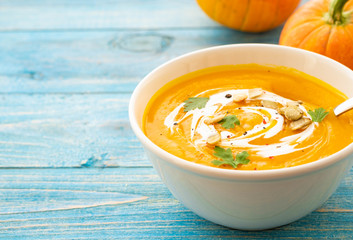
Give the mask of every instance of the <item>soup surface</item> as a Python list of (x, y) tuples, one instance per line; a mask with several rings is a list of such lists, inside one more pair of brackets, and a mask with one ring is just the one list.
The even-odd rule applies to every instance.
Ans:
[(342, 149), (353, 141), (353, 114), (348, 112), (336, 118), (332, 111), (334, 107), (346, 99), (345, 95), (322, 81), (294, 69), (278, 66), (266, 66), (254, 64), (245, 65), (230, 65), (208, 68), (185, 75), (168, 83), (155, 94), (148, 104), (144, 114), (143, 129), (148, 138), (164, 150), (183, 159), (208, 166), (241, 170), (260, 170), (290, 167), (311, 162), (332, 154)]

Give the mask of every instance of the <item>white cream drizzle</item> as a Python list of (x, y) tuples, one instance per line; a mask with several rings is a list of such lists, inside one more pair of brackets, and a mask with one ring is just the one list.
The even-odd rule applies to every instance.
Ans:
[[(268, 157), (282, 155), (302, 150), (311, 146), (298, 147), (298, 144), (309, 138), (317, 125), (317, 123), (312, 123), (302, 132), (282, 138), (276, 143), (265, 145), (259, 145), (251, 144), (250, 142), (261, 137), (268, 138), (275, 136), (282, 131), (284, 123), (284, 118), (275, 110), (270, 108), (246, 106), (241, 108), (242, 111), (260, 115), (265, 121), (255, 126), (250, 130), (248, 130), (246, 135), (242, 135), (237, 137), (232, 133), (226, 130), (221, 131), (221, 141), (218, 145), (225, 147), (248, 148), (256, 152), (257, 156)], [(178, 106), (165, 118), (164, 125), (168, 127), (173, 135), (176, 122), (179, 123), (192, 115), (189, 140), (193, 143), (196, 149), (201, 151), (198, 146), (206, 144), (207, 138), (218, 131), (215, 128), (212, 124), (208, 125), (203, 122), (205, 118), (214, 115), (226, 105), (234, 100), (231, 98), (226, 98), (225, 95), (247, 94), (249, 96), (249, 89), (241, 89), (239, 90), (229, 90), (211, 95), (206, 105), (203, 109), (196, 109), (189, 111), (179, 119), (175, 119), (179, 112), (183, 109), (184, 103)], [(263, 94), (253, 100), (267, 100), (280, 103), (284, 106), (293, 101), (275, 94), (264, 90)], [(305, 116), (311, 118), (304, 106), (299, 105)], [(195, 133), (199, 134), (201, 138), (194, 140)], [(207, 91), (198, 95), (206, 93)], [(247, 100), (252, 100), (248, 98)]]

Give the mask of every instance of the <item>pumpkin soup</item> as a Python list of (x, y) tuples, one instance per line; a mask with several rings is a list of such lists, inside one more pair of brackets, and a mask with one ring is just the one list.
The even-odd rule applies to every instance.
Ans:
[(160, 147), (170, 153), (183, 159), (208, 166), (241, 170), (256, 170), (275, 169), (299, 165), (311, 162), (332, 154), (342, 149), (353, 141), (353, 114), (349, 112), (338, 117), (333, 114), (332, 109), (347, 98), (345, 95), (322, 81), (294, 69), (278, 66), (264, 66), (255, 64), (229, 65), (208, 68), (187, 74), (168, 83), (157, 92), (149, 102), (144, 114), (143, 129), (148, 138)]

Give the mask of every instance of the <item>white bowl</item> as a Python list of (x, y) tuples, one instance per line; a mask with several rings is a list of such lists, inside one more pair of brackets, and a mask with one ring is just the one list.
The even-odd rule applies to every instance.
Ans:
[(294, 167), (273, 170), (253, 171), (239, 171), (209, 167), (193, 163), (175, 156), (163, 150), (148, 139), (141, 129), (143, 113), (148, 102), (155, 92), (168, 82), (180, 76), (196, 70), (219, 65), (256, 63), (261, 64), (270, 64), (291, 67), (316, 77), (330, 84), (340, 90), (348, 96), (353, 98), (353, 71), (339, 63), (326, 57), (307, 51), (294, 48), (267, 44), (237, 44), (210, 48), (190, 53), (169, 61), (151, 72), (138, 85), (132, 95), (129, 107), (129, 118), (133, 130), (143, 146), (147, 155), (160, 176), (173, 195), (187, 207), (200, 216), (218, 224), (238, 229), (249, 230), (258, 230), (276, 227), (292, 222), (310, 213), (324, 203), (336, 189), (344, 175), (349, 171), (353, 163), (353, 159), (350, 155), (353, 151), (353, 144), (330, 156), (314, 162)]

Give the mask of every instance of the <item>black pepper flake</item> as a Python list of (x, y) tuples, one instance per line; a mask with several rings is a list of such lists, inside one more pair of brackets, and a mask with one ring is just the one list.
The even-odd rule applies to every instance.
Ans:
[(174, 122), (173, 125), (178, 125), (178, 123), (176, 122)]
[(276, 148), (281, 148), (281, 146), (276, 146)]
[(247, 135), (247, 131), (246, 130), (243, 134), (243, 135)]
[(227, 98), (231, 98), (233, 96), (230, 94), (226, 94), (225, 97)]
[(263, 129), (266, 129), (266, 127), (263, 127)]
[(160, 135), (162, 135), (161, 133)]

